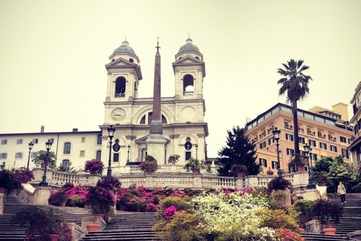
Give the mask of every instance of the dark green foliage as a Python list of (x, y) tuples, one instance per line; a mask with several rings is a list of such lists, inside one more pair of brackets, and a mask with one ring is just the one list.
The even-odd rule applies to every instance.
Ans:
[(56, 206), (61, 206), (65, 204), (67, 200), (67, 198), (64, 192), (60, 191), (58, 191), (53, 193), (52, 193), (48, 200), (49, 204)]
[(355, 185), (351, 188), (351, 192), (356, 193), (361, 193), (361, 183), (359, 183)]
[(286, 189), (291, 187), (292, 186), (290, 182), (284, 178), (282, 177), (274, 177), (268, 184), (268, 191), (270, 192), (278, 190), (286, 190)]
[[(32, 160), (35, 164), (36, 166), (43, 167), (44, 163), (44, 162), (47, 158), (47, 151), (41, 150), (40, 151), (32, 153)], [(48, 165), (49, 168), (55, 168), (56, 166), (56, 157), (54, 152), (49, 152), (49, 156)]]
[(256, 175), (259, 173), (260, 169), (259, 165), (256, 162), (256, 155), (255, 144), (251, 143), (245, 133), (245, 129), (237, 126), (231, 130), (226, 131), (228, 135), (227, 137), (226, 146), (222, 148), (219, 152), (219, 160), (218, 162), (220, 166), (218, 172), (220, 176), (231, 176), (235, 174), (231, 172), (234, 166), (245, 166), (247, 169), (247, 175)]
[(29, 240), (37, 240), (46, 241), (50, 240), (50, 234), (60, 234), (60, 240), (65, 241), (71, 241), (71, 236), (70, 229), (64, 224), (62, 219), (58, 216), (54, 215), (53, 211), (47, 211), (37, 207), (29, 207), (19, 212), (14, 216), (13, 221), (20, 224), (22, 226), (27, 228), (26, 233)]
[(315, 202), (314, 201), (300, 200), (296, 202), (294, 206), (295, 210), (299, 213), (298, 219), (299, 218), (300, 223), (304, 224), (305, 223), (309, 221), (313, 218), (313, 206)]
[(105, 176), (106, 177), (102, 177), (97, 183), (97, 187), (101, 187), (108, 190), (112, 191), (116, 191), (121, 185), (121, 184), (118, 179), (112, 176), (111, 177)]
[(148, 154), (145, 160), (145, 161), (140, 164), (140, 168), (146, 173), (151, 173), (155, 172), (158, 168), (157, 160), (152, 156)]
[(326, 224), (330, 222), (331, 218), (333, 221), (338, 222), (340, 217), (341, 217), (343, 208), (340, 204), (334, 201), (323, 200), (321, 199), (317, 201), (316, 201), (312, 209), (312, 214), (313, 216), (318, 218), (322, 224)]
[(341, 157), (332, 158), (328, 157), (318, 160), (315, 165), (312, 169), (312, 173), (311, 177), (315, 182), (319, 184), (328, 186), (328, 192), (333, 193), (337, 191), (337, 186), (340, 181), (344, 183), (348, 191), (352, 190), (352, 186), (357, 185), (357, 177), (356, 173), (348, 163), (345, 163)]
[(15, 170), (11, 171), (7, 170), (1, 170), (0, 173), (0, 188), (4, 188), (5, 189), (7, 193), (9, 193), (13, 190), (20, 189), (22, 183), (26, 183), (33, 179), (33, 175), (31, 171), (27, 171), (26, 169), (22, 169), (18, 170)]

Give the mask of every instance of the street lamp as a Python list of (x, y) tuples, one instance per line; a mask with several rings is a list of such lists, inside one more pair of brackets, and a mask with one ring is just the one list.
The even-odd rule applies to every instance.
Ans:
[(28, 156), (27, 165), (27, 169), (29, 172), (29, 167), (30, 161), (31, 151), (34, 145), (33, 141), (32, 141), (28, 143), (28, 150), (29, 148)]
[(115, 128), (111, 125), (107, 128), (109, 140), (109, 156), (108, 163), (107, 176), (110, 177), (112, 176), (111, 161), (111, 156), (112, 152), (111, 154), (112, 148), (112, 140), (114, 136), (115, 130)]
[(309, 188), (315, 187), (314, 186), (313, 180), (311, 180), (311, 174), (312, 162), (311, 158), (312, 152), (311, 154), (312, 149), (310, 145), (306, 144), (305, 146), (304, 144), (304, 155), (306, 159), (307, 157), (308, 167), (309, 185), (308, 183)]
[(131, 146), (129, 144), (127, 147), (127, 164), (129, 164), (130, 160), (130, 150)]
[(46, 175), (49, 162), (49, 154), (51, 147), (53, 143), (53, 139), (47, 139), (49, 140), (45, 143), (46, 145), (46, 156), (44, 162), (44, 171), (42, 179), (42, 182), (38, 184), (40, 185), (38, 186), (48, 186), (47, 179), (46, 181), (47, 177)]
[(279, 176), (283, 175), (282, 174), (280, 161), (279, 150), (279, 144), (280, 134), (281, 130), (276, 127), (272, 130), (273, 137), (276, 142), (277, 161), (278, 173)]

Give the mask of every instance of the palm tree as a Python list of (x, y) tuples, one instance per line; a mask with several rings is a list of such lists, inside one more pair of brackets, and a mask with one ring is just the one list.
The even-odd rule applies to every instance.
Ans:
[(308, 82), (312, 79), (309, 75), (306, 75), (302, 72), (309, 68), (309, 66), (304, 65), (304, 61), (291, 59), (286, 64), (282, 64), (285, 69), (279, 68), (278, 73), (283, 77), (277, 81), (281, 86), (279, 90), (279, 95), (287, 94), (287, 101), (291, 102), (292, 108), (293, 119), (294, 139), (294, 143), (295, 157), (293, 161), (296, 171), (299, 165), (304, 165), (300, 155), (299, 142), (299, 131), (297, 109), (297, 102), (305, 97), (309, 92)]

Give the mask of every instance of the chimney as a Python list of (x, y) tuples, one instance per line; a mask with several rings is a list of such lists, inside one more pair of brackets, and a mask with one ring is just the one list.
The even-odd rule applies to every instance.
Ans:
[(73, 127), (72, 132), (78, 132), (78, 128), (74, 128)]
[(46, 126), (42, 125), (41, 126), (40, 132), (43, 133), (44, 133), (45, 129), (45, 127)]

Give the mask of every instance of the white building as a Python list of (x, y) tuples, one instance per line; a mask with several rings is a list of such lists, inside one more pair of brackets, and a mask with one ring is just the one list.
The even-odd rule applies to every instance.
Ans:
[[(110, 61), (106, 66), (107, 74), (107, 90), (104, 104), (105, 110), (104, 124), (100, 125), (100, 130), (87, 132), (75, 130), (71, 132), (7, 133), (0, 134), (0, 164), (5, 162), (5, 167), (9, 168), (25, 166), (28, 158), (28, 143), (35, 138), (39, 143), (34, 145), (33, 151), (44, 150), (46, 140), (50, 138), (55, 139), (51, 149), (57, 155), (57, 165), (71, 161), (73, 167), (77, 169), (83, 169), (86, 160), (93, 159), (101, 159), (107, 167), (109, 153), (107, 128), (111, 125), (116, 129), (113, 141), (120, 144), (120, 150), (111, 154), (113, 173), (127, 173), (148, 155), (156, 157), (161, 171), (170, 171), (169, 157), (178, 155), (179, 159), (176, 165), (176, 170), (181, 171), (187, 159), (194, 158), (201, 160), (206, 160), (206, 138), (208, 134), (208, 124), (204, 121), (205, 111), (205, 101), (203, 97), (203, 80), (205, 76), (205, 65), (202, 54), (197, 47), (193, 44), (191, 39), (187, 39), (185, 43), (176, 54), (173, 66), (174, 75), (175, 93), (174, 97), (160, 97), (160, 71), (156, 71), (160, 66), (160, 56), (158, 47), (156, 56), (154, 88), (154, 96), (149, 98), (138, 97), (138, 88), (141, 83), (142, 75), (140, 61), (134, 50), (130, 47), (128, 42), (124, 41), (109, 57)], [(157, 126), (158, 130), (156, 134), (150, 132), (151, 123), (157, 125), (157, 120), (152, 121), (152, 113), (154, 108), (161, 111), (161, 125)]]

